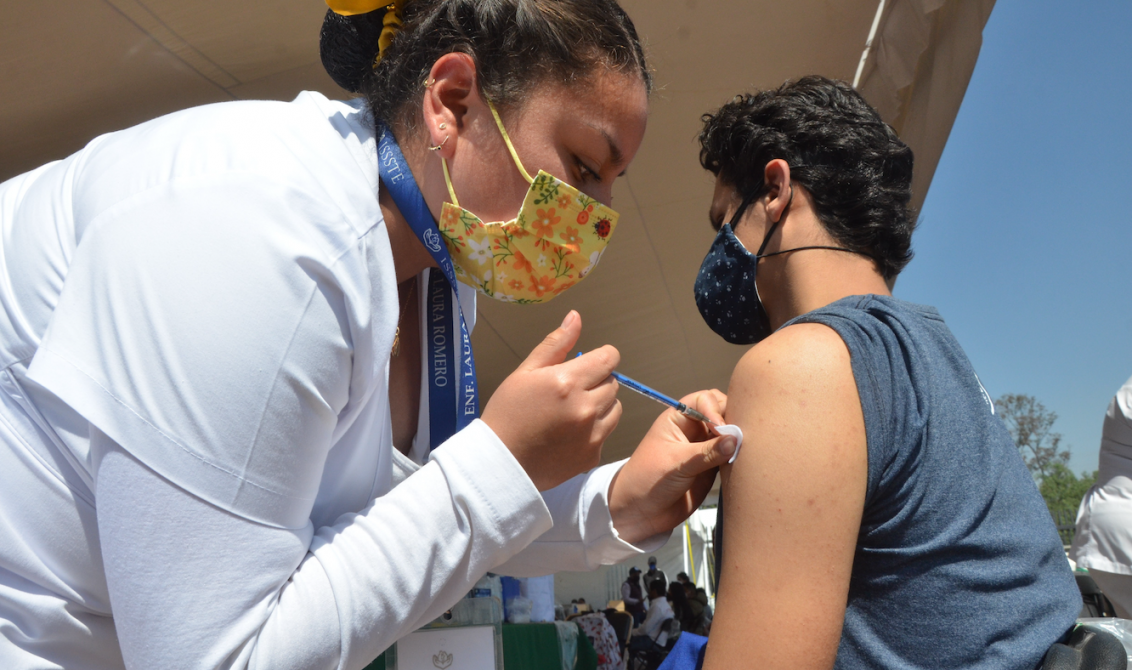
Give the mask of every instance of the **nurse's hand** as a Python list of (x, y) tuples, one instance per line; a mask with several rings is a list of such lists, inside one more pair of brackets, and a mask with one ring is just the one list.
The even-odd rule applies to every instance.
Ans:
[(576, 311), (571, 311), (558, 329), (551, 333), (497, 389), (483, 410), (482, 419), (509, 449), (540, 491), (545, 491), (599, 465), (602, 445), (619, 421), (623, 409), (616, 397), (618, 383), (609, 375), (620, 362), (620, 354), (614, 347), (607, 345), (576, 358), (566, 359), (581, 334), (581, 317)]
[[(729, 460), (736, 448), (735, 438), (728, 436), (719, 437), (708, 431), (706, 425), (670, 409), (660, 415), (633, 454), (611, 482), (608, 500), (613, 523), (621, 539), (633, 545), (661, 533), (667, 532), (683, 521), (700, 506), (713, 485), (718, 468)], [(714, 422), (724, 425), (723, 413), (726, 407), (727, 396), (716, 389), (692, 394), (681, 399), (687, 406), (697, 409)]]

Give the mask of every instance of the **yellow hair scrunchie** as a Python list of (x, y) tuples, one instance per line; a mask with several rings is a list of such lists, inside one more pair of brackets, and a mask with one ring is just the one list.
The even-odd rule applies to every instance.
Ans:
[(386, 13), (383, 18), (383, 28), (378, 40), (379, 51), (373, 63), (374, 69), (379, 64), (385, 52), (403, 23), (402, 12), (405, 0), (395, 0), (391, 3), (387, 0), (326, 0), (326, 4), (334, 13), (344, 16), (351, 16), (369, 13), (384, 8)]

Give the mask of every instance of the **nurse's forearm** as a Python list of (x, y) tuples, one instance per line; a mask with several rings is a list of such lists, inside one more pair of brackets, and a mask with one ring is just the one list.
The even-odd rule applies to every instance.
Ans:
[(359, 515), (344, 515), (335, 526), (318, 530), (310, 550), (329, 576), (342, 628), (343, 656), (371, 660), (395, 640), (443, 613), (470, 589), (485, 572), (504, 561), (551, 527), (551, 517), (541, 497), (512, 456), (484, 423), (477, 421), (439, 448), (429, 463)]
[(400, 637), (439, 615), (463, 596), (479, 577), (549, 528), (550, 517), (541, 498), (507, 450), (478, 422), (442, 447), (428, 465), (358, 514), (343, 515), (333, 527), (291, 530), (260, 525), (206, 504), (168, 482), (115, 446), (99, 472), (99, 525), (116, 626), (128, 667), (362, 668)]
[(621, 461), (596, 468), (543, 493), (544, 500), (553, 517), (553, 527), (504, 564), (492, 568), (493, 572), (519, 577), (544, 575), (561, 571), (590, 571), (600, 566), (618, 563), (641, 553), (659, 549), (669, 538), (670, 532), (647, 539), (638, 546), (625, 542), (615, 528), (609, 510), (608, 493), (611, 480), (626, 462)]

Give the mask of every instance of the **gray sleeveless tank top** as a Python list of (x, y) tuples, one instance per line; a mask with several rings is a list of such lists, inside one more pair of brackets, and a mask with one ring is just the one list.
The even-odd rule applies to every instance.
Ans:
[(885, 296), (851, 296), (794, 319), (791, 323), (821, 323), (836, 331), (848, 347), (865, 420), (868, 456), (868, 484), (836, 668), (1026, 669), (1038, 667), (1048, 647), (1068, 632), (1081, 608), (1081, 599), (1055, 527), (1036, 486), (966, 356), (936, 310)]

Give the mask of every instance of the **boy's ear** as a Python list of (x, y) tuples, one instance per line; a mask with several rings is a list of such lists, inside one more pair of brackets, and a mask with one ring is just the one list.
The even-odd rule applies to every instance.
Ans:
[(768, 190), (767, 213), (771, 222), (778, 222), (789, 204), (793, 194), (789, 165), (784, 159), (774, 159), (767, 164), (764, 171), (764, 182)]

